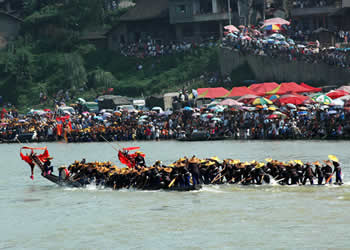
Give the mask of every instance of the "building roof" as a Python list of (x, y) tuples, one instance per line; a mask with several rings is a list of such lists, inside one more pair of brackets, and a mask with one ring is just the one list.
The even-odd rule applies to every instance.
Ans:
[(121, 21), (136, 21), (153, 19), (158, 18), (163, 18), (168, 16), (169, 14), (169, 7), (168, 0), (137, 0), (136, 3), (135, 7), (131, 8), (123, 15), (120, 18)]

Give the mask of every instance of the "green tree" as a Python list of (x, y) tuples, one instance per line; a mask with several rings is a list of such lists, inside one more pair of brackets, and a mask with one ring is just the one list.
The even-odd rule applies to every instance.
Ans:
[(99, 68), (97, 68), (97, 69), (89, 73), (88, 78), (88, 87), (91, 88), (97, 88), (102, 87), (107, 89), (108, 88), (113, 87), (116, 85), (117, 81), (116, 79), (111, 72), (107, 72)]

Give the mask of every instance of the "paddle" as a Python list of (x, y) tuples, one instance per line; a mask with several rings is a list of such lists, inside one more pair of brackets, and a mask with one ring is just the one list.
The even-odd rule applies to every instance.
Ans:
[(226, 168), (225, 166), (225, 168), (221, 170), (211, 182), (211, 184), (223, 177), (225, 175), (220, 175)]
[(327, 179), (325, 184), (329, 184), (327, 183), (332, 179), (333, 175), (333, 174)]
[(170, 183), (168, 186), (168, 188), (171, 188), (174, 184), (178, 176), (176, 176)]
[[(100, 135), (102, 139), (103, 139), (110, 144), (111, 144), (112, 148), (117, 151), (119, 151), (119, 149), (115, 148), (111, 142), (107, 140), (104, 136)], [(121, 148), (122, 148), (121, 145), (117, 143), (117, 145)]]

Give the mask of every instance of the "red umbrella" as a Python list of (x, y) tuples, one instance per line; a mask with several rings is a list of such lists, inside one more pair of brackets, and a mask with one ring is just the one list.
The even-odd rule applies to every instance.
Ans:
[(322, 88), (319, 88), (313, 87), (304, 83), (302, 83), (299, 85), (305, 88), (310, 90), (307, 92), (322, 92)]
[(288, 103), (296, 105), (300, 105), (304, 103), (305, 101), (309, 99), (309, 97), (295, 94), (288, 94), (280, 97), (276, 102), (282, 105), (288, 104)]
[(266, 82), (268, 83), (263, 83), (253, 84), (249, 86), (249, 90), (250, 89), (257, 93), (256, 94), (260, 96), (264, 96), (265, 94), (266, 93), (275, 89), (279, 86), (276, 82)]
[(225, 97), (241, 97), (247, 95), (256, 95), (255, 91), (252, 90), (247, 87), (243, 86), (241, 87), (233, 87), (231, 90)]
[(269, 115), (267, 118), (270, 119), (274, 119), (278, 118), (278, 115), (274, 114)]
[(347, 92), (343, 90), (333, 90), (335, 91), (331, 91), (326, 94), (329, 97), (333, 99), (334, 99), (345, 96), (345, 95), (349, 95), (349, 92)]

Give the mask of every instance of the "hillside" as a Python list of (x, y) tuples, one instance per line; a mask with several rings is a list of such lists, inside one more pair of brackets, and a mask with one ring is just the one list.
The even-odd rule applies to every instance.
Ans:
[[(140, 59), (135, 57), (126, 57), (116, 52), (96, 48), (94, 45), (80, 39), (80, 35), (89, 27), (106, 30), (119, 22), (118, 18), (125, 10), (109, 9), (98, 0), (46, 1), (39, 2), (32, 0), (23, 0), (24, 5), (20, 8), (21, 18), (24, 20), (20, 36), (4, 50), (0, 51), (0, 92), (5, 103), (9, 102), (21, 108), (38, 106), (40, 102), (39, 97), (40, 91), (49, 98), (42, 106), (53, 105), (57, 93), (68, 91), (70, 96), (92, 99), (101, 94), (108, 89), (113, 88), (113, 94), (132, 96), (150, 95), (177, 89), (190, 80), (197, 78), (204, 72), (213, 72), (218, 70), (217, 48), (207, 49), (194, 49), (185, 53)], [(142, 65), (142, 70), (138, 69), (138, 65)]]

